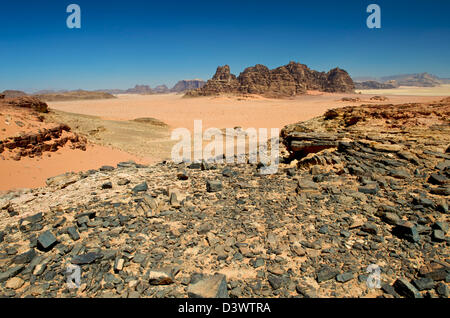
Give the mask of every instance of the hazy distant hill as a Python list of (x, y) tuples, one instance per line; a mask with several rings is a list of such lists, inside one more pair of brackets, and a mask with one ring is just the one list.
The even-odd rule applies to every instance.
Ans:
[(192, 80), (182, 80), (177, 82), (175, 86), (170, 90), (173, 92), (178, 92), (176, 93), (184, 92), (190, 90), (201, 88), (206, 84), (206, 82), (202, 80), (196, 79)]
[(59, 92), (43, 94), (33, 94), (33, 96), (38, 98), (43, 101), (63, 101), (80, 100), (103, 99), (110, 99), (116, 97), (108, 93), (95, 91), (75, 90), (73, 91)]
[(397, 84), (399, 83), (394, 80), (388, 81), (384, 83), (372, 80), (368, 80), (368, 81), (359, 82), (355, 82), (355, 89), (389, 89), (396, 88), (400, 85)]
[(133, 88), (128, 89), (125, 93), (132, 94), (152, 94), (154, 93), (150, 86), (146, 85), (135, 85), (135, 87)]
[[(171, 90), (164, 84), (152, 88), (148, 85), (136, 85), (132, 88), (126, 89), (99, 89), (91, 91), (79, 90), (74, 91), (66, 90), (52, 90), (50, 89), (38, 91), (32, 95), (41, 97), (48, 101), (52, 101), (56, 99), (61, 100), (78, 99), (114, 98), (112, 95), (125, 94), (139, 94), (143, 95), (156, 94), (164, 94), (174, 92), (182, 92), (203, 87), (205, 85), (205, 81), (197, 79), (192, 80), (180, 80)], [(24, 92), (16, 91), (6, 91), (6, 99), (9, 96), (14, 97), (26, 95)]]
[(163, 94), (171, 92), (170, 91), (169, 89), (166, 85), (162, 84), (164, 85), (159, 85), (154, 88), (153, 91), (159, 94)]
[(390, 88), (394, 88), (398, 86), (407, 86), (430, 87), (434, 87), (439, 86), (443, 84), (450, 84), (450, 79), (446, 78), (442, 78), (425, 72), (426, 73), (404, 74), (387, 76), (376, 78), (378, 77), (355, 77), (354, 79), (357, 89), (369, 89)]

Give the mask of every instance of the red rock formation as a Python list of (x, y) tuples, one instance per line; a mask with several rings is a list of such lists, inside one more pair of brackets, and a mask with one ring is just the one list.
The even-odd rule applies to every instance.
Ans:
[(37, 98), (28, 96), (24, 96), (26, 97), (10, 98), (1, 100), (3, 104), (8, 106), (19, 107), (29, 108), (39, 112), (46, 113), (48, 112), (48, 105)]
[(216, 72), (212, 79), (207, 82), (202, 88), (188, 92), (185, 96), (205, 96), (216, 95), (224, 93), (237, 94), (256, 94), (271, 97), (288, 97), (306, 93), (307, 90), (317, 90), (327, 92), (353, 92), (354, 88), (354, 83), (346, 71), (336, 68), (327, 73), (311, 70), (305, 65), (299, 63), (291, 62), (287, 65), (271, 70), (260, 64), (245, 69), (238, 77), (230, 73), (230, 69), (228, 65), (222, 67), (218, 67)]

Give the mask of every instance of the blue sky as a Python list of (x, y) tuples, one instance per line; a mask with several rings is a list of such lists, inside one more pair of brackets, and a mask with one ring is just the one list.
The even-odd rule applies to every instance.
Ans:
[[(134, 1), (54, 0), (3, 1), (0, 13), (0, 89), (19, 89), (29, 91), (41, 89), (74, 89), (127, 88), (139, 84), (157, 85), (164, 83), (170, 87), (179, 79), (210, 78), (218, 65), (229, 64), (233, 73), (237, 75), (246, 67), (261, 63), (271, 68), (286, 64), (292, 60), (301, 62), (316, 70), (325, 71), (337, 66), (347, 70), (353, 76), (378, 76), (407, 73), (429, 72), (442, 77), (450, 77), (450, 0), (421, 1), (409, 0), (286, 1), (244, 0)], [(66, 7), (73, 2), (81, 6), (82, 13), (82, 28), (78, 30), (66, 28)], [(366, 7), (373, 2), (381, 6), (382, 29), (367, 29), (366, 24)]]

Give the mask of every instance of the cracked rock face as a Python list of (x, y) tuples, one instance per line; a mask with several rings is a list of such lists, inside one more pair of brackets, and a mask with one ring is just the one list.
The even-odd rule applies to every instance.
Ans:
[(265, 66), (260, 64), (247, 68), (237, 77), (230, 73), (230, 69), (228, 65), (218, 67), (214, 76), (202, 88), (188, 92), (186, 96), (205, 96), (216, 95), (225, 93), (232, 94), (254, 94), (277, 98), (280, 97), (290, 97), (305, 93), (309, 90), (317, 90), (325, 92), (353, 92), (354, 88), (354, 83), (346, 71), (338, 68), (332, 69), (328, 73), (315, 71), (300, 63), (290, 62), (289, 64), (271, 70)]

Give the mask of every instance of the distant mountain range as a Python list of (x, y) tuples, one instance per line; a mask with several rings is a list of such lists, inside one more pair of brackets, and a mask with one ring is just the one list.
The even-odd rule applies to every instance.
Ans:
[(118, 89), (107, 89), (95, 90), (98, 92), (103, 92), (111, 94), (154, 94), (177, 93), (181, 93), (186, 91), (195, 89), (200, 88), (204, 86), (206, 82), (202, 80), (198, 79), (191, 80), (183, 80), (179, 81), (170, 89), (165, 85), (159, 85), (153, 88), (147, 85), (137, 85), (133, 88), (128, 89), (124, 90)]
[[(200, 79), (195, 79), (191, 80), (180, 80), (170, 89), (165, 85), (159, 85), (153, 88), (148, 85), (135, 85), (135, 87), (127, 89), (101, 89), (93, 90), (92, 92), (112, 94), (112, 95), (119, 94), (140, 94), (144, 95), (153, 94), (180, 93), (182, 93), (186, 91), (200, 88), (204, 86), (206, 82)], [(83, 90), (55, 90), (48, 89), (44, 90), (37, 91), (29, 95), (44, 95), (63, 94), (71, 92), (77, 92)], [(15, 91), (10, 90), (5, 92), (9, 93), (6, 95), (17, 95), (18, 93), (22, 93), (22, 95), (26, 95), (26, 93)]]
[(425, 73), (404, 74), (381, 77), (358, 77), (352, 78), (355, 82), (356, 89), (384, 89), (395, 88), (401, 86), (433, 87), (439, 86), (443, 84), (450, 84), (450, 78), (442, 78), (425, 72)]

